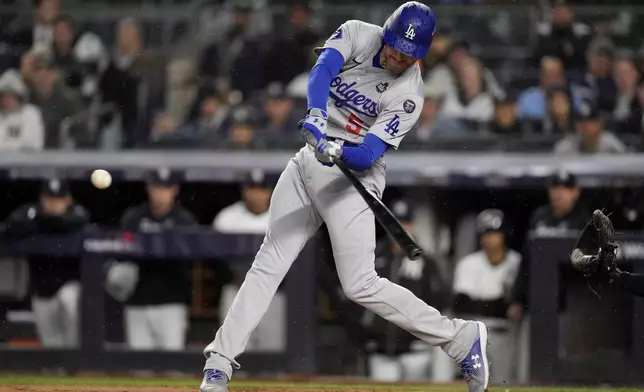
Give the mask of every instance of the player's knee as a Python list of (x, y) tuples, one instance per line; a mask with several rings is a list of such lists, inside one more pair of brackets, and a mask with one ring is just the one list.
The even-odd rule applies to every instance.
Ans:
[(357, 280), (346, 285), (343, 285), (343, 290), (347, 298), (354, 302), (359, 303), (364, 302), (374, 295), (378, 291), (380, 284), (380, 278), (375, 274), (372, 275), (363, 279)]

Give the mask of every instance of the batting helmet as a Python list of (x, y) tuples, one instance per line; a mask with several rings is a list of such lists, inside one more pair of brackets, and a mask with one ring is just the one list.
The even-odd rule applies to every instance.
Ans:
[(424, 58), (430, 48), (433, 38), (436, 26), (434, 14), (432, 10), (427, 6), (415, 1), (411, 1), (405, 3), (396, 9), (383, 25), (383, 37), (386, 44), (397, 51), (412, 57), (419, 58)]
[(479, 213), (476, 220), (476, 230), (478, 234), (482, 234), (488, 232), (498, 232), (505, 233), (507, 223), (505, 222), (505, 218), (504, 214), (501, 210), (497, 209), (486, 209)]

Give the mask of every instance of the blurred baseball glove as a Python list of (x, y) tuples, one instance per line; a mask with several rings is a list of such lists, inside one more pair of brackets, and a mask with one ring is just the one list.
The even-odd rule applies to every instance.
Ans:
[(595, 210), (593, 214), (592, 222), (587, 224), (575, 246), (571, 255), (571, 260), (573, 267), (587, 278), (595, 276), (610, 280), (614, 278), (617, 273), (616, 256), (618, 247), (614, 239), (614, 229), (611, 221), (601, 210)]

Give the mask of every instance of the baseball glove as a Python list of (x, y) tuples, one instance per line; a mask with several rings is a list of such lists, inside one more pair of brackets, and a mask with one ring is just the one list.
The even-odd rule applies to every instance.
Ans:
[(601, 210), (594, 210), (592, 221), (587, 224), (576, 244), (571, 255), (571, 260), (573, 267), (587, 278), (594, 277), (610, 280), (614, 279), (618, 271), (616, 263), (616, 255), (618, 247), (614, 239), (614, 229), (611, 221)]

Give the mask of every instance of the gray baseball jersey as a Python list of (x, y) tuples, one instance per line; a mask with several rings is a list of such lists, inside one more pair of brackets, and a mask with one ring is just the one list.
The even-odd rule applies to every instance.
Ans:
[[(377, 275), (374, 264), (375, 238), (375, 221), (373, 213), (362, 197), (337, 167), (325, 167), (316, 158), (313, 147), (306, 145), (289, 162), (274, 189), (269, 211), (269, 220), (265, 238), (237, 295), (213, 341), (203, 350), (207, 358), (205, 369), (220, 369), (230, 377), (234, 367), (240, 367), (235, 358), (243, 352), (252, 333), (269, 307), (280, 283), (309, 239), (325, 222), (330, 236), (339, 279), (347, 297), (387, 320), (405, 329), (424, 342), (441, 347), (452, 358), (459, 362), (466, 356), (478, 333), (478, 324), (458, 319), (449, 319), (407, 290)], [(383, 44), (381, 27), (357, 21), (350, 21), (343, 24), (327, 41), (325, 47), (338, 49), (346, 61), (340, 73), (331, 83), (328, 103), (329, 123), (327, 135), (359, 144), (367, 133), (373, 133), (395, 149), (419, 117), (422, 103), (422, 81), (417, 63), (398, 77), (379, 67), (379, 53)], [(370, 169), (356, 175), (366, 187), (380, 197), (385, 188), (385, 164), (379, 159)], [(212, 392), (208, 385), (202, 385), (201, 392)]]
[(354, 143), (360, 143), (367, 133), (372, 133), (396, 149), (405, 135), (414, 125), (418, 119), (424, 102), (423, 95), (424, 86), (418, 62), (400, 75), (396, 75), (379, 66), (382, 47), (382, 27), (356, 20), (344, 22), (326, 42), (324, 46), (314, 50), (318, 53), (327, 48), (333, 48), (341, 53), (345, 61), (339, 74), (331, 82), (327, 109), (329, 116), (327, 135)]

